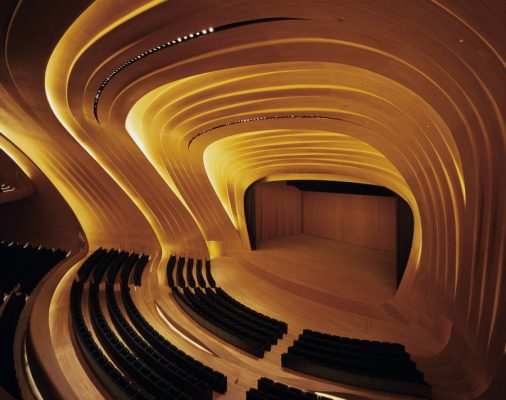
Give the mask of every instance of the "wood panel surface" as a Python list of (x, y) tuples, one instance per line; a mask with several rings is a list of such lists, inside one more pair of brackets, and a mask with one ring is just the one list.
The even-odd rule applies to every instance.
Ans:
[(255, 184), (255, 209), (256, 239), (258, 244), (261, 241), (276, 237), (300, 234), (302, 230), (301, 218), (302, 206), (302, 197), (301, 193), (298, 189), (283, 182), (269, 182)]
[(302, 195), (303, 211), (303, 229), (304, 233), (335, 240), (383, 250), (396, 251), (396, 207), (395, 198), (388, 197), (333, 193), (314, 192), (304, 191)]
[[(382, 185), (404, 197), (413, 211), (415, 223), (413, 245), (404, 277), (392, 301), (379, 308), (404, 330), (403, 320), (419, 327), (410, 339), (426, 341), (426, 331), (443, 333), (451, 320), (451, 338), (445, 338), (445, 350), (425, 362), (442, 400), (480, 397), (493, 380), (504, 381), (503, 359), (506, 340), (506, 305), (504, 245), (506, 234), (506, 188), (500, 177), (505, 168), (505, 1), (495, 0), (469, 1), (335, 0), (272, 0), (267, 8), (252, 1), (162, 0), (55, 1), (1, 1), (0, 131), (43, 171), (76, 214), (88, 244), (156, 252), (181, 252), (212, 255), (232, 254), (246, 242), (243, 206), (244, 192), (253, 182), (282, 174), (294, 174), (296, 180), (322, 173), (335, 179)], [(269, 283), (256, 295), (248, 285), (254, 271), (245, 256), (223, 264), (223, 271), (246, 270), (243, 279), (231, 280), (229, 287), (249, 291), (242, 300), (288, 302)], [(300, 19), (245, 25), (186, 41), (185, 36), (206, 28), (283, 15)], [(137, 61), (114, 76), (103, 91), (95, 119), (93, 104), (102, 81), (134, 56)], [(55, 311), (64, 297), (52, 296), (56, 285), (44, 285), (36, 304), (52, 304)], [(37, 318), (39, 336), (49, 337), (49, 326), (59, 322), (59, 316), (45, 324), (46, 311)], [(357, 308), (345, 297), (351, 311), (366, 316), (371, 307)], [(288, 286), (300, 294), (313, 293), (315, 288), (302, 289), (289, 281)], [(162, 51), (148, 51), (170, 40), (172, 44)], [(285, 311), (300, 307), (297, 294)], [(143, 288), (139, 300), (153, 306)], [(153, 289), (153, 297), (162, 299), (167, 293)], [(361, 297), (370, 287), (361, 286), (355, 295)], [(262, 260), (271, 272), (276, 267), (266, 259)], [(59, 230), (58, 239), (75, 229)], [(222, 343), (214, 344), (218, 352), (227, 349)], [(258, 364), (257, 370), (264, 371), (270, 364)], [(245, 373), (237, 372), (241, 386)]]

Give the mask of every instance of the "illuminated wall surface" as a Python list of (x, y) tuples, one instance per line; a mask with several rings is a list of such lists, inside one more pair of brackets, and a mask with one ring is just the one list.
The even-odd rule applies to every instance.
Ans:
[(415, 218), (414, 241), (408, 267), (395, 298), (413, 309), (420, 326), (437, 333), (452, 324), (444, 350), (432, 358), (460, 378), (454, 393), (479, 397), (499, 375), (506, 342), (506, 285), (505, 278), (506, 206), (506, 136), (504, 114), (506, 107), (505, 53), (506, 49), (506, 2), (498, 0), (339, 0), (205, 1), (119, 0), (73, 1), (3, 0), (0, 4), (0, 78), (0, 147), (8, 154), (20, 151), (41, 170), (80, 221), (66, 232), (76, 236), (81, 228), (90, 249), (103, 246), (137, 249), (164, 259), (173, 251), (214, 257), (249, 247), (244, 216), (244, 192), (256, 180), (317, 179), (338, 180), (386, 186), (407, 200)]

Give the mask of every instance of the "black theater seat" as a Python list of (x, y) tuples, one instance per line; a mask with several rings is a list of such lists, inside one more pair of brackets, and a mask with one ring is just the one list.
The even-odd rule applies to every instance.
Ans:
[(330, 335), (305, 329), (300, 336), (282, 357), (282, 366), (288, 368), (322, 378), (342, 383), (373, 389), (423, 397), (431, 399), (431, 387), (424, 380), (423, 374), (417, 370), (416, 365), (411, 359), (401, 344), (363, 340)]
[(197, 297), (186, 288), (184, 294), (180, 292), (178, 288), (173, 288), (172, 292), (179, 305), (195, 320), (212, 333), (233, 345), (244, 350), (249, 353), (258, 357), (263, 357), (264, 352), (270, 348), (270, 343), (267, 337), (263, 337), (240, 326), (234, 321), (222, 315), (220, 315), (212, 311), (199, 301)]
[(141, 286), (141, 284), (142, 274), (150, 258), (146, 255), (141, 255), (134, 267), (134, 282), (135, 286)]
[(288, 386), (279, 382), (275, 382), (270, 379), (263, 377), (258, 380), (257, 388), (252, 388), (247, 391), (246, 396), (246, 400), (262, 400), (266, 399), (273, 400), (323, 400), (323, 397), (318, 396), (313, 392), (307, 392), (300, 389)]
[[(189, 259), (187, 264), (186, 279), (190, 287), (184, 286), (185, 282), (182, 278), (184, 266), (184, 260), (179, 259), (177, 263), (177, 287), (171, 284), (169, 277), (169, 286), (176, 301), (187, 314), (212, 333), (231, 344), (257, 357), (263, 357), (265, 351), (269, 351), (287, 331), (287, 324), (264, 315), (249, 308), (236, 301), (220, 288), (215, 288), (216, 284), (211, 274), (211, 265), (209, 260), (206, 261), (206, 269), (207, 281), (211, 287), (207, 287), (202, 274), (202, 260), (197, 260), (197, 280), (200, 287), (196, 287), (192, 271), (193, 259)], [(167, 276), (173, 276), (168, 265)], [(176, 261), (171, 259), (172, 266)]]
[(0, 296), (9, 293), (18, 287), (18, 291), (29, 295), (46, 274), (55, 266), (66, 257), (67, 252), (62, 250), (48, 249), (44, 247), (37, 247), (27, 244), (0, 242), (0, 265), (2, 265), (0, 284)]
[(99, 248), (88, 257), (83, 263), (79, 269), (77, 274), (80, 280), (85, 281), (88, 279), (93, 269), (100, 259), (108, 253), (105, 249)]
[(151, 326), (138, 310), (130, 294), (130, 290), (127, 285), (122, 285), (121, 292), (123, 303), (130, 319), (135, 327), (146, 341), (164, 357), (168, 360), (174, 363), (181, 369), (201, 380), (208, 383), (213, 389), (221, 393), (225, 393), (227, 386), (227, 378), (221, 373), (212, 369), (191, 357), (180, 350), (161, 335)]
[(206, 260), (205, 262), (205, 266), (207, 281), (210, 287), (214, 288), (216, 285), (215, 281), (212, 275), (211, 268), (211, 264), (210, 260)]
[(175, 285), (174, 276), (174, 272), (176, 264), (177, 259), (175, 255), (171, 255), (169, 258), (167, 266), (167, 278), (169, 287), (174, 287)]
[(14, 341), (16, 328), (20, 314), (25, 304), (25, 296), (21, 294), (12, 294), (5, 303), (0, 319), (0, 360), (2, 360), (2, 371), (0, 374), (0, 385), (5, 389), (13, 396), (17, 398), (21, 398), (21, 396), (17, 381), (15, 369), (14, 365), (13, 350)]
[(203, 274), (203, 269), (202, 264), (203, 264), (201, 259), (198, 259), (196, 265), (196, 270), (198, 286), (203, 287), (203, 288), (207, 286)]
[(83, 289), (83, 281), (74, 281), (71, 288), (70, 301), (70, 305), (73, 330), (82, 351), (86, 359), (92, 370), (109, 392), (113, 398), (150, 399), (154, 398), (121, 373), (109, 360), (95, 342), (85, 323), (82, 311), (81, 301)]
[(217, 287), (215, 293), (210, 289), (205, 290), (210, 293), (216, 294), (219, 298), (221, 303), (226, 305), (228, 307), (234, 308), (238, 312), (249, 317), (253, 318), (261, 324), (267, 325), (278, 332), (278, 337), (281, 338), (283, 334), (287, 333), (288, 327), (286, 323), (265, 315), (254, 310), (244, 305), (233, 298), (228, 294), (221, 288)]
[[(158, 335), (136, 309), (128, 291), (128, 281), (133, 270), (134, 281), (144, 267), (138, 265), (147, 263), (148, 257), (113, 250), (109, 251), (98, 249), (83, 265), (78, 273), (79, 281), (74, 281), (71, 291), (71, 312), (74, 331), (85, 356), (92, 369), (109, 391), (112, 397), (127, 398), (161, 398), (185, 400), (212, 400), (212, 388), (224, 393), (226, 389), (226, 377), (210, 369), (177, 349)], [(85, 323), (82, 315), (81, 302), (82, 293), (89, 275), (94, 279), (89, 283), (88, 307), (93, 328), (107, 354), (119, 369), (112, 365), (96, 344)], [(108, 312), (115, 328), (124, 343), (118, 338), (107, 322), (99, 301), (100, 285), (106, 275), (107, 279), (105, 294)], [(134, 329), (123, 315), (115, 296), (114, 284), (119, 273), (121, 277), (122, 299), (129, 315), (140, 334)], [(160, 346), (152, 346), (149, 339), (154, 337)], [(139, 330), (139, 321), (143, 328)]]
[[(99, 286), (100, 280), (91, 283), (89, 287), (88, 305), (90, 313), (90, 318), (94, 329), (102, 345), (116, 365), (149, 393), (153, 395), (157, 398), (174, 398), (188, 400), (192, 398), (185, 393), (180, 391), (177, 387), (164, 376), (159, 374), (144, 363), (132, 349), (125, 346), (117, 337), (108, 324), (105, 318), (99, 302)], [(114, 252), (115, 256), (111, 260), (111, 264), (122, 262), (126, 257), (126, 253), (120, 253)], [(93, 277), (101, 278), (108, 267), (104, 267)], [(201, 399), (204, 400), (209, 400), (209, 397)]]
[(183, 272), (186, 261), (185, 257), (180, 257), (178, 260), (176, 270), (176, 281), (178, 286), (181, 287), (185, 287), (186, 285)]
[[(67, 251), (51, 249), (40, 246), (36, 247), (28, 244), (23, 244), (1, 241), (0, 246), (0, 296), (3, 308), (0, 312), (0, 360), (2, 360), (2, 368), (0, 374), (0, 385), (15, 397), (20, 398), (20, 394), (14, 366), (13, 350), (15, 333), (19, 318), (25, 304), (25, 299), (51, 270), (66, 257)], [(4, 305), (4, 295), (7, 299)]]
[(134, 253), (132, 257), (120, 267), (120, 281), (122, 285), (128, 285), (130, 281), (130, 277), (131, 273), (135, 266), (139, 258), (138, 254)]
[(210, 385), (187, 373), (184, 369), (180, 369), (176, 364), (168, 360), (164, 356), (142, 339), (130, 325), (126, 319), (122, 314), (115, 297), (113, 285), (107, 284), (106, 291), (108, 310), (114, 325), (117, 331), (121, 337), (133, 352), (154, 371), (164, 378), (179, 389), (196, 399), (209, 400), (213, 397)]
[(186, 282), (188, 282), (188, 286), (194, 288), (196, 287), (196, 283), (193, 275), (193, 271), (194, 259), (189, 257), (186, 269)]
[(254, 316), (250, 318), (240, 311), (232, 307), (225, 307), (217, 300), (218, 296), (211, 290), (204, 292), (199, 288), (195, 288), (195, 294), (200, 301), (210, 310), (217, 315), (226, 315), (238, 325), (245, 329), (267, 338), (272, 345), (277, 344), (278, 334), (270, 325), (263, 325), (261, 319)]

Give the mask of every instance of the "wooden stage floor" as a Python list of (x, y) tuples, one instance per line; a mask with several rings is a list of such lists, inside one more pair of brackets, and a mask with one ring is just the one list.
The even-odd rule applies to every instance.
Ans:
[[(213, 271), (221, 285), (233, 290), (243, 290), (237, 296), (246, 295), (247, 287), (236, 288), (235, 282), (257, 282), (251, 288), (251, 295), (259, 299), (264, 298), (262, 293), (257, 292), (264, 284), (271, 293), (273, 285), (281, 293), (288, 292), (311, 302), (306, 304), (310, 313), (318, 318), (316, 325), (320, 325), (322, 313), (327, 310), (319, 308), (323, 305), (336, 309), (371, 316), (375, 315), (375, 307), (392, 299), (395, 293), (395, 253), (349, 244), (303, 234), (294, 236), (276, 238), (261, 242), (257, 251), (238, 254), (234, 257), (237, 262), (226, 258), (213, 261)], [(334, 325), (330, 330), (335, 331)]]

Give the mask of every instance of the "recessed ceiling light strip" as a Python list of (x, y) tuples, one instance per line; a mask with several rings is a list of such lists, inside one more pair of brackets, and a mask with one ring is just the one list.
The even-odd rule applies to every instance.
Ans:
[(100, 98), (105, 88), (112, 79), (129, 66), (147, 57), (155, 54), (162, 50), (181, 44), (185, 42), (207, 36), (213, 33), (241, 27), (248, 25), (271, 22), (289, 20), (305, 20), (301, 18), (284, 18), (269, 18), (250, 20), (237, 22), (220, 26), (215, 28), (211, 26), (211, 27), (195, 32), (180, 36), (176, 38), (169, 40), (143, 52), (131, 58), (111, 71), (103, 81), (97, 90), (94, 99), (93, 107), (96, 120), (99, 121), (98, 116), (98, 106)]
[(271, 120), (284, 119), (310, 119), (331, 120), (351, 122), (341, 118), (329, 116), (313, 115), (290, 115), (285, 115), (263, 116), (253, 117), (229, 122), (215, 126), (205, 130), (201, 131), (191, 138), (188, 144), (188, 149), (193, 141), (202, 135), (214, 130), (225, 127), (239, 124), (252, 122), (259, 121)]

